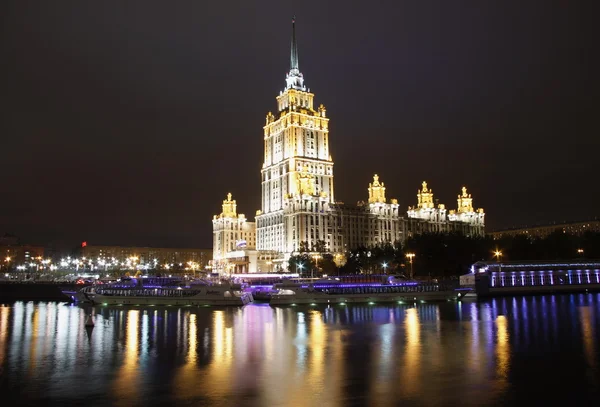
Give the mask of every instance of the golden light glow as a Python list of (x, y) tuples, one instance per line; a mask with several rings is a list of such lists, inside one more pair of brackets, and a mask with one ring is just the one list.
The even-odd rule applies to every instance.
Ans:
[(176, 374), (173, 382), (176, 388), (175, 394), (180, 398), (186, 400), (193, 396), (201, 395), (206, 390), (199, 386), (198, 386), (196, 374), (198, 356), (197, 353), (197, 318), (196, 314), (190, 313), (187, 322), (187, 350), (186, 363), (180, 368)]
[(116, 375), (114, 385), (114, 389), (116, 396), (116, 405), (129, 406), (133, 404), (136, 397), (139, 377), (138, 367), (139, 345), (139, 325), (140, 311), (136, 310), (128, 310), (126, 320), (125, 335), (124, 358), (123, 363)]
[(594, 310), (591, 306), (579, 307), (579, 315), (582, 332), (582, 338), (584, 346), (585, 355), (585, 359), (592, 369), (596, 369), (596, 349), (595, 351), (596, 344), (595, 335)]
[(32, 332), (30, 344), (29, 357), (29, 368), (30, 374), (34, 375), (36, 364), (36, 359), (38, 336), (38, 332), (40, 319), (39, 317), (40, 311), (40, 307), (32, 312), (32, 323), (31, 332)]
[(508, 322), (506, 316), (500, 314), (495, 321), (497, 333), (496, 348), (496, 374), (499, 380), (496, 383), (498, 392), (504, 391), (507, 385), (510, 368), (510, 348), (508, 328)]
[(483, 357), (482, 350), (480, 346), (480, 329), (477, 318), (477, 305), (474, 303), (470, 303), (470, 309), (471, 319), (469, 325), (471, 330), (469, 352), (468, 362), (469, 372), (468, 377), (471, 379), (476, 379), (481, 377), (482, 368), (484, 364), (482, 363)]
[(402, 379), (401, 381), (405, 394), (409, 396), (418, 396), (421, 380), (420, 376), (421, 362), (421, 337), (419, 316), (416, 308), (411, 308), (406, 310), (404, 325), (406, 333), (406, 342), (404, 362), (404, 366), (401, 371)]
[(227, 327), (225, 318), (226, 311), (219, 310), (214, 312), (211, 341), (213, 348), (210, 366), (205, 385), (221, 394), (227, 394), (232, 384), (231, 380), (233, 364), (233, 332), (231, 327)]
[(327, 329), (322, 319), (322, 314), (318, 311), (311, 311), (311, 315), (309, 347), (310, 351), (309, 368), (309, 373), (308, 375), (310, 388), (314, 388), (322, 384), (324, 380), (325, 349), (327, 341)]
[(8, 343), (7, 339), (9, 330), (9, 316), (12, 308), (5, 306), (0, 306), (0, 366), (3, 366), (4, 361), (6, 357), (6, 351)]
[[(322, 312), (316, 310), (312, 310), (307, 313), (298, 313), (298, 324), (296, 334), (296, 339), (298, 348), (295, 356), (297, 369), (295, 380), (290, 382), (281, 390), (285, 396), (277, 398), (285, 401), (285, 405), (296, 406), (302, 406), (309, 405), (307, 397), (308, 394), (327, 394), (329, 400), (339, 400), (344, 397), (339, 394), (342, 388), (339, 384), (341, 379), (338, 375), (342, 374), (343, 352), (343, 342), (341, 338), (342, 331), (329, 332), (327, 324), (323, 320), (324, 316)], [(284, 360), (280, 368), (288, 370), (286, 363), (294, 363)], [(282, 350), (287, 347), (280, 341), (279, 346)], [(301, 342), (302, 346), (298, 346)]]

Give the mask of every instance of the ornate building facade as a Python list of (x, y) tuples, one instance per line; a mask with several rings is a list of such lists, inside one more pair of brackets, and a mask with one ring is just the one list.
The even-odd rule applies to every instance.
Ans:
[[(284, 268), (288, 257), (303, 248), (324, 244), (325, 250), (334, 253), (342, 253), (358, 247), (401, 243), (409, 236), (417, 233), (455, 231), (475, 235), (484, 235), (484, 213), (482, 209), (473, 210), (471, 195), (466, 193), (466, 187), (458, 198), (458, 208), (448, 212), (443, 204), (435, 206), (432, 192), (425, 181), (417, 195), (418, 204), (415, 208), (409, 207), (405, 217), (401, 212), (397, 199), (387, 199), (385, 186), (376, 173), (368, 187), (368, 200), (359, 202), (355, 205), (346, 205), (334, 199), (334, 164), (329, 147), (329, 121), (324, 104), (314, 109), (314, 94), (306, 87), (299, 65), (295, 26), (293, 19), (291, 46), (290, 69), (286, 76), (285, 87), (276, 98), (277, 112), (268, 112), (263, 130), (264, 157), (261, 173), (261, 209), (256, 212), (256, 224), (247, 221), (243, 215), (236, 215), (236, 203), (228, 198), (223, 204), (223, 213), (213, 218), (214, 252), (214, 266), (220, 271), (229, 270), (233, 267), (239, 270), (239, 262), (232, 266), (232, 259), (245, 258), (243, 270), (261, 272)], [(235, 243), (241, 238), (243, 229), (247, 232), (246, 241), (256, 241), (255, 246), (247, 245), (243, 250)], [(255, 240), (248, 237), (255, 232)]]
[(417, 193), (417, 207), (408, 207), (406, 223), (407, 238), (419, 233), (434, 233), (455, 232), (473, 236), (485, 236), (485, 215), (484, 211), (481, 207), (475, 211), (472, 205), (472, 195), (467, 193), (466, 187), (462, 187), (462, 194), (458, 195), (456, 210), (447, 210), (445, 204), (434, 204), (434, 197), (432, 189), (428, 188), (427, 182), (423, 181), (421, 189)]
[(256, 272), (256, 228), (254, 222), (248, 222), (244, 214), (237, 214), (237, 204), (236, 200), (232, 200), (232, 194), (228, 193), (227, 197), (222, 204), (222, 212), (218, 215), (213, 215), (213, 256), (212, 267), (221, 272), (226, 271), (230, 273), (241, 272)]

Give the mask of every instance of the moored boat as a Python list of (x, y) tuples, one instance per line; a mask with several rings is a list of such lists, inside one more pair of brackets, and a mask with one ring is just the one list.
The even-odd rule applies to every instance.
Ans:
[(214, 284), (203, 280), (196, 280), (189, 283), (184, 283), (177, 281), (165, 281), (158, 285), (156, 279), (132, 278), (128, 281), (122, 281), (117, 283), (97, 286), (85, 293), (84, 297), (96, 305), (174, 305), (178, 306), (193, 305), (241, 306), (252, 302), (253, 298), (251, 293), (243, 290), (242, 286), (228, 283), (218, 283)]
[(259, 301), (266, 302), (270, 301), (271, 295), (277, 293), (276, 288), (275, 290), (271, 284), (266, 286), (253, 286), (250, 288), (254, 301)]
[(418, 301), (443, 301), (457, 298), (457, 294), (453, 287), (440, 284), (422, 284), (415, 282), (410, 282), (394, 284), (370, 283), (358, 283), (348, 284), (337, 281), (324, 281), (311, 284), (288, 282), (273, 285), (276, 292), (271, 295), (270, 304), (276, 305), (314, 304), (333, 303), (407, 302)]

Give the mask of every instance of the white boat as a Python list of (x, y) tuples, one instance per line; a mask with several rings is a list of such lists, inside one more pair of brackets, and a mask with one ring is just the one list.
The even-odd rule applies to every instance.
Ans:
[(348, 284), (333, 280), (309, 284), (285, 282), (272, 286), (277, 291), (270, 296), (270, 304), (275, 305), (318, 304), (330, 303), (334, 304), (357, 303), (399, 302), (427, 301), (457, 299), (457, 294), (453, 289), (437, 284), (420, 284), (415, 282), (392, 284), (370, 283), (358, 283)]
[(235, 285), (228, 283), (221, 283), (215, 284), (201, 280), (197, 280), (186, 285), (179, 283), (156, 284), (156, 279), (137, 279), (133, 278), (129, 281), (97, 286), (91, 291), (85, 293), (85, 297), (89, 299), (95, 305), (172, 305), (179, 306), (194, 305), (238, 306), (245, 305), (253, 301), (252, 294), (248, 292), (244, 292), (241, 285)]

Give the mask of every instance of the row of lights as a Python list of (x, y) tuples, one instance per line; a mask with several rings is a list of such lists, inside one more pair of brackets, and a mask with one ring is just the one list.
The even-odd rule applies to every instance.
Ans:
[[(155, 269), (158, 265), (158, 260), (154, 259), (152, 264), (149, 263), (142, 265), (137, 264), (140, 259), (136, 256), (128, 257), (126, 261), (120, 262), (113, 257), (108, 260), (99, 257), (96, 262), (83, 256), (81, 259), (72, 258), (69, 256), (66, 258), (62, 258), (58, 265), (52, 264), (51, 259), (44, 259), (40, 256), (31, 259), (39, 263), (32, 262), (17, 266), (17, 270), (23, 271), (29, 267), (37, 270), (47, 268), (52, 271), (57, 270), (59, 267), (64, 268), (75, 267), (77, 271), (81, 267), (89, 265), (91, 269), (102, 267), (106, 270), (110, 267), (126, 266), (131, 268), (144, 269), (151, 268), (151, 264)], [(200, 269), (200, 264), (189, 260), (185, 269), (195, 271)], [(165, 263), (162, 267), (168, 270), (176, 265), (172, 264)], [(9, 265), (12, 259), (9, 255), (5, 259), (6, 264)], [(179, 263), (179, 267), (183, 266), (183, 263)]]

